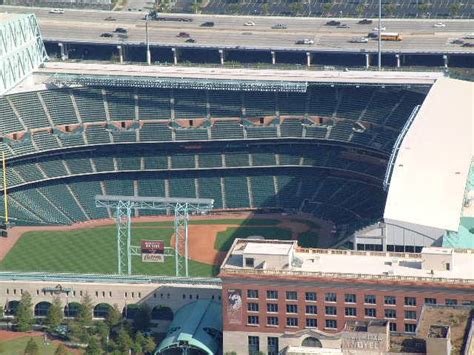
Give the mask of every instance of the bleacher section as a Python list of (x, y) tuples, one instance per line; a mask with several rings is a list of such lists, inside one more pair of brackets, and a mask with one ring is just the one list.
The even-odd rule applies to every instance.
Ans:
[[(381, 216), (385, 196), (381, 188), (386, 160), (400, 131), (415, 106), (421, 103), (426, 95), (402, 88), (309, 85), (307, 93), (290, 93), (130, 88), (73, 88), (14, 94), (0, 98), (0, 131), (6, 136), (3, 146), (8, 159), (7, 181), (11, 189), (11, 213), (21, 224), (68, 223), (110, 217), (108, 210), (95, 207), (94, 196), (100, 194), (214, 198), (216, 208), (280, 208), (286, 210), (305, 211), (341, 224), (370, 220)], [(376, 163), (342, 154), (350, 145), (383, 162)], [(205, 119), (193, 125), (175, 119), (198, 119)], [(258, 125), (255, 118), (268, 117)], [(148, 211), (139, 214), (154, 214)]]

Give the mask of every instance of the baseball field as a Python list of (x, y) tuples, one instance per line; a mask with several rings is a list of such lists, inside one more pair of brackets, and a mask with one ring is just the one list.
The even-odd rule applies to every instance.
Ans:
[[(10, 234), (8, 243), (4, 240), (0, 240), (0, 249), (4, 250), (0, 257), (0, 271), (38, 271), (55, 273), (60, 272), (114, 274), (117, 268), (116, 228), (112, 219), (99, 223), (89, 222), (85, 224), (66, 227), (15, 227)], [(267, 239), (289, 240), (294, 239), (299, 240), (300, 245), (308, 247), (317, 247), (321, 228), (315, 221), (285, 217), (261, 217), (257, 218), (246, 216), (233, 217), (213, 216), (192, 217), (189, 226), (189, 247), (190, 259), (189, 264), (190, 276), (216, 276), (219, 270), (219, 265), (235, 238), (245, 238), (249, 236), (262, 236)], [(132, 223), (132, 245), (140, 245), (140, 240), (163, 240), (166, 247), (174, 247), (174, 237), (173, 220), (163, 217), (156, 218), (144, 217)], [(131, 258), (133, 274), (150, 275), (175, 275), (175, 261), (173, 256), (166, 257), (163, 263), (143, 263), (138, 255)]]

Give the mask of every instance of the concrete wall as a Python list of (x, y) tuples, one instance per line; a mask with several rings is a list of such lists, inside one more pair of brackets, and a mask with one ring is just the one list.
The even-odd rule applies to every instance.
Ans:
[(111, 0), (47, 0), (4, 0), (4, 5), (23, 6), (48, 7), (66, 8), (89, 9), (108, 10), (112, 10), (112, 5)]
[(445, 231), (440, 229), (406, 223), (395, 221), (385, 220), (386, 226), (386, 244), (404, 245), (411, 246), (430, 246), (437, 243), (443, 235)]

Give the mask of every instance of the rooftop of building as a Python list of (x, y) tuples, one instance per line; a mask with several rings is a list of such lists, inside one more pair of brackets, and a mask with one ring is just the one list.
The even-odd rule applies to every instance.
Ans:
[(20, 14), (4, 13), (0, 13), (0, 25), (3, 25), (1, 24), (6, 23), (24, 16), (25, 15)]
[[(474, 284), (474, 250), (460, 250), (445, 248), (426, 248), (420, 253), (371, 252), (327, 249), (315, 249), (299, 248), (296, 241), (260, 240), (236, 239), (221, 267), (221, 276), (236, 274), (263, 276), (292, 277), (296, 276), (305, 277), (356, 279), (377, 279), (437, 282), (453, 282), (465, 284)], [(254, 250), (265, 251), (265, 254), (244, 252), (248, 250)], [(244, 260), (255, 256), (255, 261), (251, 263), (246, 262), (244, 267)], [(275, 258), (285, 256), (285, 249), (287, 258)]]

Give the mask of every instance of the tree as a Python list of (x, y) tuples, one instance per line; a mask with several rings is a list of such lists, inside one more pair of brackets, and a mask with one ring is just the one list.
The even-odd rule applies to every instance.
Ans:
[(85, 355), (98, 355), (102, 354), (102, 352), (100, 348), (100, 345), (98, 341), (95, 337), (91, 337), (89, 341), (88, 345), (85, 352)]
[(141, 304), (137, 310), (134, 316), (134, 326), (137, 330), (142, 331), (148, 329), (150, 325), (151, 317), (151, 312), (149, 307), (145, 304)]
[(87, 292), (83, 298), (82, 298), (77, 315), (76, 320), (81, 326), (88, 326), (92, 325), (93, 315), (93, 305), (92, 300), (88, 293)]
[(142, 348), (143, 352), (147, 353), (152, 354), (156, 348), (156, 344), (157, 345), (152, 338), (147, 336), (145, 339), (144, 343), (142, 344)]
[(461, 3), (453, 3), (449, 5), (449, 7), (450, 13), (452, 17), (457, 17), (459, 14), (461, 7)]
[(0, 305), (0, 318), (4, 318), (5, 314), (4, 313), (4, 307)]
[(366, 10), (367, 8), (365, 4), (361, 4), (357, 6), (356, 10), (359, 17), (363, 17), (364, 14), (365, 16)]
[(54, 298), (52, 303), (48, 311), (47, 316), (45, 321), (46, 325), (48, 325), (50, 330), (53, 330), (63, 322), (64, 316), (63, 309), (61, 301), (58, 296)]
[(323, 6), (324, 11), (327, 15), (331, 9), (332, 9), (333, 5), (332, 3), (325, 3)]
[(54, 353), (54, 355), (68, 355), (68, 352), (66, 346), (64, 344), (60, 343), (56, 349)]
[(122, 352), (127, 352), (131, 349), (133, 341), (132, 340), (130, 336), (124, 328), (123, 328), (121, 329), (120, 329), (117, 335), (117, 339), (116, 339), (118, 350)]
[(396, 8), (395, 4), (391, 3), (384, 5), (384, 10), (387, 16), (392, 17), (394, 15)]
[(110, 308), (108, 313), (106, 317), (106, 322), (110, 329), (119, 324), (122, 320), (122, 314), (119, 309), (117, 304), (113, 304), (115, 305), (111, 308)]
[(26, 290), (22, 294), (21, 299), (16, 310), (15, 317), (14, 321), (17, 326), (18, 331), (23, 332), (32, 330), (33, 320), (34, 320), (33, 313), (33, 306), (31, 296)]
[(37, 344), (33, 338), (30, 338), (26, 346), (24, 351), (24, 355), (39, 355), (39, 348)]
[(270, 5), (268, 3), (264, 3), (262, 6), (262, 12), (264, 15), (268, 15), (269, 9), (270, 9)]

